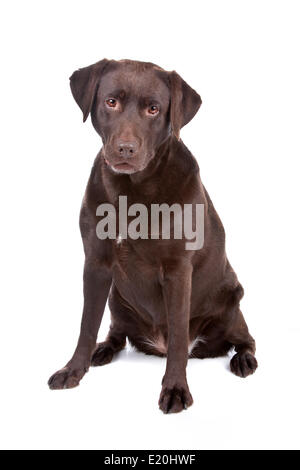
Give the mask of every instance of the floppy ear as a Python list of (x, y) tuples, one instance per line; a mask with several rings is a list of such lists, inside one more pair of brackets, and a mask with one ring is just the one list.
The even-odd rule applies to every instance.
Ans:
[(200, 107), (202, 100), (198, 93), (194, 90), (174, 71), (169, 73), (171, 95), (170, 112), (171, 127), (174, 134), (179, 141), (180, 135), (180, 129), (188, 123), (195, 115)]
[(83, 114), (83, 122), (85, 122), (92, 108), (93, 103), (97, 90), (100, 78), (106, 66), (110, 61), (106, 59), (104, 59), (92, 65), (78, 70), (74, 72), (70, 78), (70, 85), (73, 96), (76, 102), (82, 110)]

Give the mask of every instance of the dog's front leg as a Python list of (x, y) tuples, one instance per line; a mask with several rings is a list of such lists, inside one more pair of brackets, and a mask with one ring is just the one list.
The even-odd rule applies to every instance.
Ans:
[(87, 260), (85, 264), (84, 273), (84, 305), (79, 340), (73, 356), (64, 368), (52, 375), (48, 382), (50, 388), (54, 389), (71, 388), (77, 386), (82, 378), (89, 368), (92, 354), (96, 344), (97, 336), (111, 284), (111, 276), (109, 272), (97, 264)]
[(188, 387), (186, 376), (186, 368), (188, 357), (189, 329), (190, 306), (191, 290), (192, 266), (188, 263), (180, 263), (165, 272), (163, 282), (163, 294), (168, 322), (168, 345), (166, 370), (162, 384), (162, 390), (160, 395), (159, 404), (160, 409), (165, 413), (178, 412), (192, 404), (193, 400)]

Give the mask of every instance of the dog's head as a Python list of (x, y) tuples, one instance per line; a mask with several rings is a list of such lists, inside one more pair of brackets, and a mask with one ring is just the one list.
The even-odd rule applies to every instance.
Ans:
[(201, 97), (175, 72), (168, 72), (151, 63), (140, 62), (127, 60), (115, 61), (105, 59), (97, 63), (74, 72), (70, 79), (72, 93), (83, 114), (84, 122), (91, 112), (92, 124), (103, 140), (104, 157), (108, 165), (114, 172), (131, 174), (144, 169), (153, 157), (160, 146), (169, 136), (172, 132), (179, 139), (179, 130), (192, 119), (201, 105)]

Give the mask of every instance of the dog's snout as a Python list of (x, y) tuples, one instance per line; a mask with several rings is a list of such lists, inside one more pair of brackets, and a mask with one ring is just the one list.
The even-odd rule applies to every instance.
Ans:
[(119, 155), (122, 157), (127, 157), (125, 158), (132, 157), (136, 154), (137, 148), (137, 143), (134, 141), (119, 141), (117, 145)]

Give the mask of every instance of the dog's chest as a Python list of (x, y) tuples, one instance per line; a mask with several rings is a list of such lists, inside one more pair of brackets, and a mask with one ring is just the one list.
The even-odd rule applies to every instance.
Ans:
[(123, 280), (131, 281), (136, 281), (137, 275), (143, 278), (147, 282), (157, 282), (160, 271), (160, 258), (158, 255), (157, 250), (153, 250), (152, 244), (150, 240), (133, 240), (126, 238), (124, 238), (119, 233), (113, 243), (114, 245), (114, 265), (121, 275)]
[(147, 241), (133, 240), (120, 239), (120, 237), (114, 241), (115, 260), (113, 272), (113, 280), (120, 294), (133, 309), (141, 314), (145, 321), (155, 324), (164, 324), (166, 320), (162, 292), (162, 288), (160, 280), (161, 276), (161, 266), (159, 266), (159, 259), (155, 254), (153, 248), (151, 251), (151, 242), (147, 243), (147, 250), (144, 245)]

